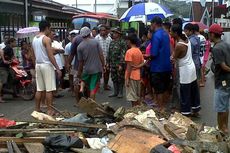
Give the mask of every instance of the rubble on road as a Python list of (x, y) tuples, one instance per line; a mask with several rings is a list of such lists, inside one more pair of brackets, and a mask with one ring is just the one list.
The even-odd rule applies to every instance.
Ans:
[(184, 116), (181, 114), (176, 112), (172, 114), (168, 112), (161, 112), (145, 106), (140, 106), (132, 108), (126, 109), (122, 107), (115, 111), (107, 104), (100, 105), (91, 99), (82, 98), (78, 106), (86, 113), (74, 114), (67, 111), (63, 112), (54, 107), (53, 109), (61, 115), (55, 118), (39, 112), (33, 112), (31, 115), (36, 119), (32, 121), (19, 121), (11, 126), (6, 126), (0, 130), (0, 153), (33, 153), (66, 152), (89, 153), (159, 153), (198, 153), (213, 152), (226, 153), (230, 152), (230, 138), (213, 127), (209, 127), (202, 124), (201, 125), (194, 122), (189, 118)]

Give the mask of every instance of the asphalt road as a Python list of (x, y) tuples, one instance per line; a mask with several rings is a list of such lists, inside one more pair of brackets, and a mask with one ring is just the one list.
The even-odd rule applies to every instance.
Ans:
[[(35, 103), (34, 101), (24, 101), (20, 99), (12, 99), (11, 96), (6, 96), (6, 99), (7, 103), (0, 103), (0, 113), (6, 114), (5, 115), (5, 117), (10, 119), (19, 120), (27, 120), (32, 119), (30, 115), (34, 109)], [(202, 109), (200, 113), (201, 113), (201, 117), (200, 119), (196, 119), (195, 121), (201, 123), (205, 123), (210, 126), (215, 126), (216, 124), (216, 114), (213, 108), (213, 100), (214, 86), (213, 75), (208, 75), (210, 76), (207, 76), (206, 86), (202, 88), (200, 93), (201, 95), (201, 103)], [(71, 112), (80, 112), (79, 108), (74, 107), (75, 100), (67, 90), (63, 90), (62, 92), (65, 96), (61, 98), (57, 99), (55, 99), (55, 107), (56, 107), (61, 110), (67, 110)], [(127, 107), (131, 107), (131, 106), (124, 98), (122, 99), (112, 98), (108, 98), (108, 95), (112, 92), (110, 91), (103, 91), (101, 89), (97, 96), (97, 100), (96, 101), (100, 103), (109, 102), (109, 103), (112, 107), (117, 108), (121, 106)]]

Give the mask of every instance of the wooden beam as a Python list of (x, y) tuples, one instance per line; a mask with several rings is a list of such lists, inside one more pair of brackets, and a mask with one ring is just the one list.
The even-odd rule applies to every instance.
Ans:
[(7, 142), (7, 148), (9, 153), (14, 153), (12, 145), (10, 140), (7, 140), (6, 144)]
[(34, 128), (32, 129), (0, 129), (0, 134), (14, 134), (28, 132), (35, 132), (50, 131), (57, 131), (55, 132), (62, 131), (77, 131), (80, 129), (78, 128)]
[(106, 125), (98, 124), (90, 124), (80, 123), (70, 122), (54, 121), (50, 121), (38, 120), (40, 121), (36, 120), (32, 120), (34, 121), (21, 121), (24, 122), (35, 123), (39, 123), (53, 125), (62, 125), (66, 126), (79, 127), (90, 128), (94, 128), (107, 129)]
[(14, 141), (12, 141), (12, 145), (15, 152), (16, 153), (22, 153), (17, 145)]
[(23, 138), (9, 137), (0, 137), (0, 142), (3, 142), (1, 143), (8, 141), (14, 141), (16, 143), (37, 143), (35, 142), (42, 143), (44, 141), (45, 137), (37, 137), (31, 138), (33, 137), (29, 138)]
[(28, 153), (43, 153), (44, 151), (44, 146), (40, 143), (24, 143), (25, 148), (27, 149)]

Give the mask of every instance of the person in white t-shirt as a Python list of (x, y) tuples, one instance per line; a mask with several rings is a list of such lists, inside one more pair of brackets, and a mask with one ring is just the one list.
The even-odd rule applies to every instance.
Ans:
[(9, 37), (6, 35), (5, 34), (3, 42), (0, 44), (0, 50), (3, 50), (6, 46), (6, 42), (8, 41)]
[[(64, 49), (61, 44), (62, 43), (57, 42), (59, 41), (54, 40), (54, 37), (56, 37), (56, 35), (54, 31), (51, 31), (50, 37), (52, 41), (52, 44), (51, 45), (54, 50), (54, 56), (57, 64), (59, 68), (62, 72), (62, 77), (63, 75), (63, 74), (64, 62), (63, 64), (61, 57), (62, 59), (61, 54), (65, 53), (64, 52)], [(60, 86), (63, 78), (60, 78), (60, 79), (56, 77), (56, 91), (59, 91), (58, 90), (58, 89)], [(59, 98), (64, 96), (62, 95), (60, 95), (56, 93), (54, 97)]]
[[(198, 24), (194, 24), (194, 28), (195, 34), (199, 37), (200, 41), (200, 57), (201, 65), (203, 65), (203, 60), (205, 51), (206, 41), (206, 40), (204, 36), (200, 34), (200, 29)], [(200, 87), (204, 87), (205, 83), (204, 78), (204, 69), (202, 66), (201, 70), (200, 75), (201, 73), (200, 78), (200, 80), (198, 80), (199, 82)]]
[[(65, 59), (65, 64), (66, 64), (70, 63), (68, 62), (68, 58), (71, 53), (71, 49), (72, 41), (76, 35), (75, 31), (74, 30), (70, 32), (68, 37), (69, 37), (70, 42), (65, 46), (65, 51), (64, 55)], [(75, 78), (77, 75), (76, 67), (75, 69), (74, 67), (75, 57), (72, 61), (71, 66), (69, 73), (69, 79), (70, 89), (72, 92), (73, 94), (74, 92), (74, 82)], [(67, 68), (68, 66), (66, 65), (65, 67)]]

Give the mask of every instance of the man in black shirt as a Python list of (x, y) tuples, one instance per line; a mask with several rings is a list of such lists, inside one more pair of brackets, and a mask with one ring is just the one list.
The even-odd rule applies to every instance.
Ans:
[(2, 98), (2, 91), (3, 85), (7, 83), (7, 81), (10, 71), (9, 72), (10, 64), (10, 63), (13, 57), (14, 57), (14, 53), (12, 48), (10, 46), (6, 46), (3, 50), (3, 57), (5, 58), (1, 58), (0, 61), (0, 102), (2, 103), (4, 102)]
[(216, 112), (218, 113), (217, 116), (218, 125), (219, 129), (225, 133), (228, 133), (228, 120), (229, 110), (230, 90), (230, 47), (228, 44), (221, 40), (221, 35), (222, 37), (223, 30), (220, 25), (216, 24), (213, 24), (209, 29), (210, 36), (210, 40), (215, 43), (215, 44), (212, 51), (214, 63), (215, 65), (215, 73), (214, 71), (215, 77), (215, 91), (214, 95), (215, 107)]

